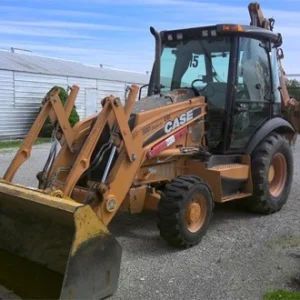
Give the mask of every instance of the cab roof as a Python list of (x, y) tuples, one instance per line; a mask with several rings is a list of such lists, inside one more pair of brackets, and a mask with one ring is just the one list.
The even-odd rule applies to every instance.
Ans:
[(255, 26), (250, 25), (228, 24), (217, 24), (217, 25), (201, 27), (197, 27), (181, 29), (169, 30), (161, 31), (160, 33), (162, 41), (163, 42), (175, 40), (187, 40), (201, 38), (205, 38), (221, 36), (227, 35), (237, 35), (245, 37), (254, 38), (258, 38), (269, 39), (277, 45), (275, 46), (280, 46), (282, 43), (282, 37), (280, 33), (276, 33), (270, 30)]

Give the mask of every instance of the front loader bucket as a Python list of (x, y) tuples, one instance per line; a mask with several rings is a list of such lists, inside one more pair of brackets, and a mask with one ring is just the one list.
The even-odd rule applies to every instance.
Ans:
[(121, 247), (89, 205), (83, 205), (70, 200), (62, 199), (45, 194), (41, 191), (29, 189), (22, 186), (12, 184), (0, 180), (0, 285), (12, 291), (22, 299), (102, 299), (113, 294), (117, 290), (121, 259)]

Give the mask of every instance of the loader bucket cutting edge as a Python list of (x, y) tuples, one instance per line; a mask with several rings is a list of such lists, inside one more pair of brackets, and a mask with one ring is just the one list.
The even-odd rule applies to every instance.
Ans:
[(0, 181), (0, 285), (12, 291), (22, 299), (102, 299), (114, 293), (117, 289), (121, 262), (122, 248), (90, 206), (80, 204), (70, 200), (56, 198), (35, 190), (5, 182)]

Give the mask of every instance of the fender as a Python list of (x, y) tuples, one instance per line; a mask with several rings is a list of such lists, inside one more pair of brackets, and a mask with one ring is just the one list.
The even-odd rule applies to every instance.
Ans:
[(245, 149), (245, 153), (250, 155), (256, 147), (267, 135), (273, 131), (275, 131), (283, 133), (295, 133), (295, 131), (293, 127), (290, 123), (285, 120), (281, 118), (276, 118), (269, 120), (258, 130), (256, 132), (252, 137), (247, 144)]

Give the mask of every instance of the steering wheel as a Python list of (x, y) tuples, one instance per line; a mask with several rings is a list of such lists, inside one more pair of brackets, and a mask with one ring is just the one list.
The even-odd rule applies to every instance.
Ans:
[(200, 90), (195, 87), (194, 84), (195, 82), (199, 81), (203, 82), (203, 79), (197, 79), (193, 80), (191, 84), (191, 88), (192, 88), (196, 95), (201, 96), (201, 91), (202, 91), (207, 87), (205, 86), (204, 88), (200, 89)]
[(197, 89), (194, 85), (195, 82), (199, 81), (203, 82), (203, 79), (197, 79), (193, 80), (191, 84), (191, 88), (192, 88), (196, 95), (201, 96), (202, 96), (201, 93), (201, 92), (205, 90), (207, 86), (207, 84), (201, 89)]

